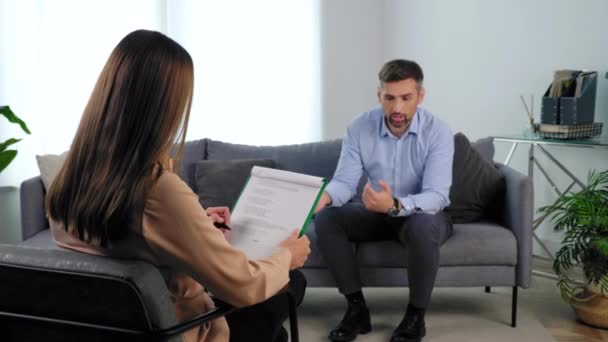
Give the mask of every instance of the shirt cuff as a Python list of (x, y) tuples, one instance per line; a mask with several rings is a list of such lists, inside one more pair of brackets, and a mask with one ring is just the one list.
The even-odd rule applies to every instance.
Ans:
[(343, 205), (349, 199), (345, 200), (343, 198), (343, 194), (349, 190), (342, 184), (335, 182), (330, 182), (325, 189), (330, 197), (332, 202), (330, 206), (338, 207)]
[(401, 198), (398, 199), (401, 203), (403, 208), (400, 210), (397, 216), (401, 216), (405, 217), (410, 216), (415, 212), (415, 204), (412, 198), (410, 197), (405, 197)]

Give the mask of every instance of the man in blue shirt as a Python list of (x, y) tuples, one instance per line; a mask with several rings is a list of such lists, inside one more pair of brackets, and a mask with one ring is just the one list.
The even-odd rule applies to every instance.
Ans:
[[(328, 334), (331, 341), (353, 341), (359, 333), (365, 334), (371, 331), (370, 314), (361, 290), (362, 286), (352, 242), (396, 239), (407, 248), (407, 270), (410, 292), (406, 314), (393, 333), (391, 341), (420, 341), (425, 334), (424, 313), (429, 304), (439, 264), (439, 248), (452, 234), (452, 223), (444, 210), (449, 204), (449, 194), (452, 178), (452, 165), (454, 149), (452, 132), (447, 125), (432, 114), (419, 106), (424, 99), (423, 72), (416, 62), (405, 60), (393, 60), (384, 65), (379, 74), (380, 83), (377, 94), (381, 106), (354, 118), (347, 128), (338, 165), (333, 178), (319, 201), (315, 222), (320, 250), (342, 294), (347, 298), (348, 308), (343, 320)], [(362, 192), (362, 203), (349, 202), (356, 194), (357, 186), (362, 175), (369, 179)]]

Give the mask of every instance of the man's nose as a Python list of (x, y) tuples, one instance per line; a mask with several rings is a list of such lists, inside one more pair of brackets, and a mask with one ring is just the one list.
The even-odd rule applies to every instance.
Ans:
[(404, 108), (405, 104), (403, 100), (399, 100), (398, 98), (398, 100), (394, 102), (392, 110), (393, 113), (403, 113)]

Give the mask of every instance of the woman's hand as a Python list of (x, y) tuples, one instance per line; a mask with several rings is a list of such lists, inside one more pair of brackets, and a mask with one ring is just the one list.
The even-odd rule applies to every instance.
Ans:
[(230, 209), (227, 207), (210, 207), (206, 209), (206, 214), (210, 217), (213, 222), (224, 223), (227, 225), (231, 224), (230, 223)]
[[(230, 209), (227, 207), (210, 207), (206, 209), (207, 215), (211, 218), (212, 222), (216, 223), (224, 223), (225, 225), (229, 225), (231, 220), (230, 215)], [(219, 228), (227, 240), (230, 235), (230, 230), (222, 228)]]
[(291, 259), (290, 270), (296, 269), (302, 267), (307, 259), (311, 251), (310, 248), (310, 242), (306, 235), (301, 236), (303, 237), (298, 237), (300, 230), (299, 228), (292, 233), (290, 237), (283, 241), (280, 246), (288, 249), (291, 253), (292, 257)]

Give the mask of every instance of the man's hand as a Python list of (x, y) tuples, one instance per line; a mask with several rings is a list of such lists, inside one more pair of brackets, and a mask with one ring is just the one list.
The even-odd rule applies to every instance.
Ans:
[(324, 208), (332, 203), (332, 200), (328, 193), (324, 191), (314, 211), (315, 215), (317, 213)]
[[(223, 223), (229, 226), (230, 222), (230, 209), (227, 207), (210, 207), (206, 209), (207, 215), (211, 218), (212, 222), (216, 223)], [(228, 239), (230, 234), (230, 230), (226, 229), (220, 228), (226, 239)]]
[(392, 192), (388, 184), (381, 180), (377, 183), (382, 187), (381, 191), (376, 191), (374, 189), (369, 181), (364, 188), (362, 196), (363, 203), (366, 208), (371, 211), (385, 214), (392, 208), (394, 203), (393, 201)]

